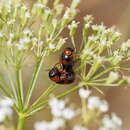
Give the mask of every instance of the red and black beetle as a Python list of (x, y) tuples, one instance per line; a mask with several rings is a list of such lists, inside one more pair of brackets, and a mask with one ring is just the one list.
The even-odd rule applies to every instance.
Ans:
[(68, 84), (72, 83), (75, 79), (75, 74), (73, 70), (65, 71), (67, 70), (63, 68), (62, 71), (60, 67), (60, 69), (56, 66), (59, 65), (63, 65), (59, 63), (60, 64), (55, 64), (57, 65), (53, 67), (49, 72), (49, 78), (53, 81), (59, 84)]
[(71, 48), (69, 47), (65, 49), (62, 53), (60, 57), (60, 62), (64, 65), (74, 65), (74, 50)]
[(68, 84), (72, 83), (75, 79), (75, 72), (73, 71), (74, 59), (74, 50), (71, 48), (69, 47), (65, 49), (62, 53), (60, 57), (60, 62), (55, 65), (49, 72), (49, 78), (53, 81), (59, 84)]

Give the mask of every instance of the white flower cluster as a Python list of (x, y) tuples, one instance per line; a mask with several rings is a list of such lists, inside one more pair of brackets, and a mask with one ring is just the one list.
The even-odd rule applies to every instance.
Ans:
[(52, 121), (49, 122), (45, 121), (37, 122), (35, 125), (35, 130), (57, 130), (63, 128), (65, 125), (65, 120), (70, 120), (74, 118), (78, 113), (78, 112), (73, 110), (73, 109), (66, 107), (66, 102), (63, 100), (59, 100), (55, 98), (52, 98), (49, 103), (50, 109), (51, 107), (51, 112), (53, 116), (54, 117)]
[(123, 43), (122, 42), (121, 49), (123, 51), (127, 51), (128, 49), (129, 47), (130, 49), (130, 38), (129, 40)]
[(88, 130), (88, 129), (79, 125), (75, 125), (77, 126), (74, 126), (73, 130)]
[(35, 123), (35, 127), (34, 125), (35, 129), (36, 130), (57, 130), (61, 128), (65, 125), (65, 121), (62, 119), (53, 119), (51, 122), (43, 121)]
[(13, 101), (10, 99), (6, 97), (2, 99), (0, 99), (0, 122), (3, 122), (7, 116), (11, 116), (13, 112), (12, 108), (11, 108), (13, 105)]
[(110, 120), (110, 117), (107, 115), (106, 114), (102, 120), (102, 127), (99, 128), (99, 130), (123, 130), (122, 127), (122, 120), (114, 113), (112, 113), (111, 118)]
[(88, 102), (87, 107), (90, 109), (97, 109), (101, 111), (102, 112), (107, 112), (108, 110), (108, 103), (104, 100), (100, 100), (99, 97), (94, 96), (90, 96), (88, 99)]
[(77, 115), (77, 112), (70, 108), (65, 107), (66, 103), (64, 100), (59, 100), (55, 98), (52, 98), (49, 103), (49, 104), (51, 108), (51, 112), (53, 115), (54, 116), (59, 118), (63, 118), (64, 119), (69, 120), (73, 118)]
[(81, 98), (86, 98), (84, 99), (88, 98), (91, 93), (91, 91), (89, 90), (87, 90), (83, 88), (79, 89), (79, 94)]
[(79, 91), (79, 93), (80, 97), (88, 100), (88, 102), (87, 106), (90, 110), (93, 109), (97, 109), (101, 111), (101, 112), (105, 112), (108, 111), (108, 103), (104, 100), (100, 100), (100, 98), (96, 96), (90, 96), (91, 92), (90, 90), (87, 90), (83, 88), (82, 87)]

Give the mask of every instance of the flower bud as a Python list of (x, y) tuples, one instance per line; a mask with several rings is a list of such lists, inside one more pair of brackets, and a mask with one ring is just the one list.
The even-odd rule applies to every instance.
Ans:
[(73, 36), (74, 36), (78, 27), (79, 22), (75, 23), (77, 22), (73, 21), (72, 22), (68, 27), (70, 31), (69, 35), (72, 37)]

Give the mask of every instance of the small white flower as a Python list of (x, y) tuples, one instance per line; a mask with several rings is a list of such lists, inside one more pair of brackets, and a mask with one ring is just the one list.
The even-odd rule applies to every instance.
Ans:
[(103, 62), (105, 58), (100, 56), (95, 56), (95, 59), (98, 63), (102, 63)]
[(36, 3), (35, 6), (41, 8), (45, 7), (44, 6), (42, 3)]
[(13, 35), (15, 34), (11, 33), (8, 35), (12, 38), (15, 36)]
[(79, 125), (75, 125), (77, 126), (74, 126), (73, 130), (88, 130), (88, 129)]
[(32, 39), (33, 42), (37, 42), (39, 40), (35, 37), (33, 38)]
[(68, 8), (65, 13), (63, 17), (65, 19), (69, 19), (71, 14), (72, 14), (72, 15), (76, 13), (76, 10), (71, 8)]
[(108, 85), (110, 83), (116, 82), (114, 81), (118, 80), (119, 76), (119, 73), (117, 72), (111, 71), (108, 78), (107, 77), (107, 81)]
[(38, 46), (42, 46), (43, 45), (43, 41), (39, 41), (41, 42), (38, 42)]
[(25, 49), (25, 44), (19, 43), (21, 44), (16, 44), (16, 47), (19, 49), (17, 50), (21, 50)]
[(100, 101), (99, 97), (94, 96), (90, 96), (92, 97), (89, 97), (88, 102), (88, 107), (89, 109), (93, 109), (97, 107), (99, 107), (100, 103)]
[(30, 18), (31, 16), (31, 15), (28, 10), (25, 14), (25, 15), (26, 18)]
[(111, 118), (107, 115), (106, 114), (102, 120), (102, 126), (98, 129), (101, 130), (111, 130), (109, 129), (116, 130), (123, 130), (122, 127), (122, 120), (118, 117), (117, 116), (115, 113), (112, 113)]
[(96, 31), (102, 32), (107, 28), (102, 24), (100, 25), (92, 25), (92, 29)]
[(105, 38), (101, 39), (101, 40), (99, 44), (102, 45), (107, 45), (107, 40), (108, 39)]
[(93, 96), (92, 96), (88, 98), (88, 105), (87, 105), (89, 109), (97, 109), (101, 111), (102, 112), (106, 112), (108, 109), (108, 103), (104, 100), (100, 100), (99, 97)]
[(55, 49), (55, 45), (53, 44), (49, 44), (49, 49)]
[(79, 89), (79, 94), (81, 98), (88, 98), (91, 93), (91, 91), (89, 90), (87, 90), (83, 88)]
[(63, 110), (62, 114), (64, 118), (69, 120), (75, 117), (76, 116), (76, 112), (74, 110), (67, 108)]
[(53, 119), (55, 120), (51, 120), (53, 121), (49, 123), (49, 130), (57, 130), (63, 127), (64, 127), (65, 123), (66, 122), (62, 119)]
[(0, 37), (3, 37), (3, 33), (1, 31), (0, 33)]
[(49, 124), (49, 123), (45, 121), (40, 121), (42, 122), (36, 122), (34, 126), (35, 128), (35, 130), (48, 130)]
[(119, 73), (117, 72), (112, 72), (114, 71), (110, 72), (110, 76), (114, 79), (115, 79), (115, 80), (119, 78)]
[(112, 113), (112, 121), (119, 126), (122, 126), (122, 120), (114, 113)]
[(26, 37), (25, 37), (21, 39), (20, 40), (21, 45), (22, 44), (26, 44), (30, 42), (30, 38)]
[(63, 100), (59, 100), (55, 98), (52, 98), (49, 102), (49, 104), (51, 108), (51, 112), (54, 116), (59, 117), (63, 116), (62, 115), (62, 112), (65, 106), (65, 102)]
[(11, 116), (13, 112), (14, 111), (10, 108), (13, 106), (13, 101), (10, 99), (6, 97), (0, 100), (0, 122), (3, 122), (7, 116)]
[(69, 25), (68, 26), (69, 29), (76, 28), (77, 28), (77, 27), (79, 23), (80, 22), (72, 21), (73, 22)]
[(127, 78), (128, 83), (130, 83), (130, 77)]
[(90, 26), (90, 24), (86, 23), (84, 26), (85, 29), (88, 29)]
[(107, 112), (109, 107), (108, 108), (108, 104), (104, 99), (99, 107), (99, 109), (103, 112)]
[(84, 50), (83, 53), (88, 55), (93, 56), (94, 54), (92, 50), (88, 49), (86, 50)]
[(0, 107), (8, 107), (13, 106), (13, 101), (9, 98), (6, 97), (0, 100)]
[(8, 40), (7, 42), (7, 46), (10, 47), (13, 45), (11, 40)]
[(10, 21), (7, 21), (8, 26), (9, 25), (14, 23), (15, 21), (15, 19), (11, 19)]
[(22, 32), (27, 35), (29, 35), (27, 34), (32, 35), (32, 31), (28, 29), (27, 29)]
[(123, 43), (122, 42), (121, 49), (123, 51), (127, 51), (130, 46), (130, 38), (129, 40)]

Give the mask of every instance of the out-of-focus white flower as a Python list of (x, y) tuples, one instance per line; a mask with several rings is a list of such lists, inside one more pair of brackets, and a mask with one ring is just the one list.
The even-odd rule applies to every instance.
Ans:
[(8, 107), (13, 106), (13, 102), (10, 98), (4, 97), (6, 98), (0, 99), (0, 107)]
[(25, 14), (25, 18), (30, 18), (31, 16), (31, 15), (28, 10)]
[(0, 37), (3, 37), (3, 33), (1, 31), (0, 33)]
[(41, 8), (43, 8), (45, 6), (41, 3), (36, 3), (34, 6)]
[(112, 121), (116, 124), (120, 126), (122, 126), (122, 120), (114, 113), (112, 113)]
[(66, 102), (62, 100), (59, 100), (55, 98), (52, 98), (49, 103), (49, 104), (51, 108), (55, 108), (64, 109)]
[(94, 55), (94, 52), (92, 50), (88, 49), (86, 50), (85, 51), (84, 49), (83, 54), (86, 54), (92, 56)]
[(64, 127), (65, 123), (66, 122), (62, 119), (53, 119), (52, 121), (48, 122), (46, 121), (36, 122), (34, 126), (35, 128), (35, 130), (57, 130), (63, 127)]
[(51, 124), (49, 126), (49, 130), (57, 130), (63, 127), (64, 127), (65, 123), (66, 122), (62, 119), (56, 119), (52, 120), (49, 124)]
[(35, 128), (35, 130), (48, 130), (49, 124), (49, 123), (45, 121), (40, 121), (42, 122), (36, 122), (34, 126)]
[(102, 24), (100, 25), (94, 25), (93, 24), (92, 29), (96, 31), (102, 32), (107, 28)]
[(26, 37), (22, 38), (20, 40), (21, 45), (22, 44), (26, 44), (30, 42), (30, 38)]
[(73, 130), (88, 130), (88, 129), (79, 125), (75, 125), (77, 126), (74, 126)]
[(13, 112), (14, 111), (10, 108), (13, 106), (13, 101), (11, 99), (4, 97), (6, 98), (0, 99), (0, 122), (3, 122), (7, 116), (11, 116)]
[(67, 108), (63, 110), (62, 114), (63, 118), (70, 120), (71, 119), (75, 117), (76, 113), (75, 111), (69, 108)]
[(51, 108), (51, 112), (54, 116), (58, 117), (62, 116), (62, 112), (65, 106), (65, 101), (56, 99), (57, 98), (52, 98), (49, 103), (49, 104)]
[(109, 77), (108, 77), (106, 82), (108, 83), (112, 83), (116, 81), (116, 79), (117, 81), (119, 77), (119, 73), (117, 72), (112, 71), (111, 73), (110, 71)]
[(10, 47), (13, 45), (11, 40), (8, 40), (7, 42), (7, 46)]
[(123, 51), (127, 51), (130, 46), (130, 39), (127, 40), (129, 41), (127, 41), (123, 43), (122, 42), (121, 49)]
[(99, 97), (93, 96), (92, 96), (88, 98), (88, 108), (91, 109), (98, 109), (103, 112), (106, 112), (108, 109), (108, 103), (104, 100), (100, 100)]
[(53, 44), (49, 44), (49, 49), (55, 49), (55, 45)]
[(91, 93), (91, 91), (89, 90), (87, 90), (83, 88), (79, 89), (79, 94), (81, 98), (88, 98)]
[(39, 41), (38, 44), (39, 47), (43, 45), (43, 41)]
[(14, 23), (15, 21), (15, 19), (11, 19), (10, 21), (7, 21), (8, 26), (9, 25)]
[(72, 21), (73, 22), (69, 25), (68, 26), (69, 29), (76, 28), (77, 28), (77, 27), (79, 23), (80, 22)]
[(12, 38), (15, 36), (13, 35), (15, 34), (11, 33), (8, 35)]
[(23, 44), (19, 43), (21, 44), (16, 44), (16, 46), (18, 49), (19, 50), (24, 50), (25, 48), (25, 44)]
[(102, 125), (100, 129), (99, 127), (99, 130), (111, 130), (109, 129), (116, 130), (123, 130), (121, 126), (122, 126), (122, 120), (118, 117), (117, 116), (114, 112), (113, 114), (112, 112), (111, 119), (110, 118), (108, 115), (105, 115), (102, 121)]
[(57, 98), (52, 98), (49, 103), (49, 104), (51, 108), (51, 112), (53, 115), (54, 116), (59, 118), (63, 118), (69, 120), (73, 118), (77, 115), (77, 112), (70, 108), (65, 107), (66, 103), (65, 101), (56, 99)]
[(32, 31), (28, 29), (27, 29), (22, 32), (27, 35), (32, 35)]

